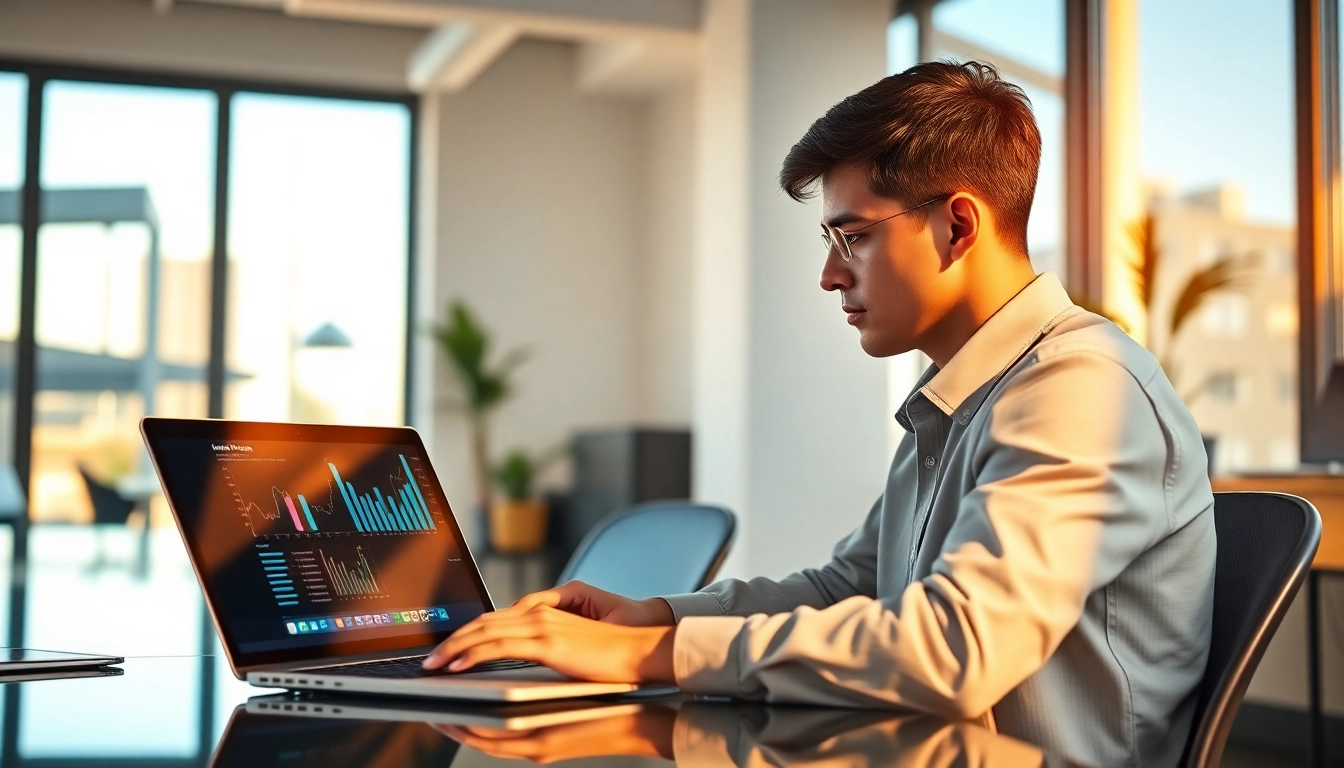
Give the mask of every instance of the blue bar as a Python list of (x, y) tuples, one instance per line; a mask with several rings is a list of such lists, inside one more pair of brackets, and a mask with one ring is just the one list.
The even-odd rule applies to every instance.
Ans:
[(292, 584), (294, 580), (290, 579), (278, 579), (270, 578), (270, 584), (275, 585)]
[(386, 499), (388, 506), (398, 518), (404, 529), (409, 531), (418, 530), (418, 526), (414, 525), (406, 512), (399, 507), (391, 496), (387, 496)]
[(398, 494), (402, 501), (403, 507), (416, 523), (416, 530), (426, 531), (428, 529), (415, 501), (405, 486), (400, 489)]
[(347, 506), (347, 508), (356, 527), (361, 532), (365, 532), (365, 527), (356, 508), (352, 501), (353, 485), (347, 493), (346, 484), (342, 480), (337, 469), (334, 464), (329, 462), (329, 467), (339, 489)]
[(368, 494), (364, 494), (361, 498), (362, 503), (376, 522), (379, 530), (386, 532), (392, 530), (388, 522), (381, 514), (377, 506), (373, 503)]
[(286, 593), (293, 593), (296, 591), (294, 587), (290, 586), (285, 586), (283, 587), (273, 587), (273, 593), (278, 595)]
[(359, 496), (351, 483), (347, 482), (348, 491), (353, 503), (354, 514), (358, 515), (362, 522), (364, 531), (374, 531), (378, 530), (376, 522), (368, 513), (368, 511), (363, 505)]
[(299, 495), (298, 497), (306, 519), (309, 524), (312, 531), (316, 532), (318, 529), (305, 498), (303, 495)]
[(387, 509), (382, 500), (382, 493), (375, 487), (373, 490), (373, 500), (376, 506), (379, 510), (388, 520), (392, 530), (404, 530), (397, 520)]
[(279, 558), (283, 559), (285, 553), (259, 552), (259, 556), (263, 558)]
[(263, 569), (265, 571), (275, 571), (288, 570), (288, 567), (284, 565), (277, 566), (264, 566)]
[(282, 606), (296, 605), (299, 603), (296, 601), (284, 601), (282, 602), (278, 602), (277, 605)]
[(399, 455), (400, 459), (407, 474), (408, 481), (413, 492), (425, 517), (433, 530), (438, 528), (432, 517), (416, 480), (404, 455)]

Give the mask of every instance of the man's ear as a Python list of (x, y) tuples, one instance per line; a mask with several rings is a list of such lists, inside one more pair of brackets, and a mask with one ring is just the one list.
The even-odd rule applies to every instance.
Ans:
[(949, 220), (950, 237), (948, 243), (950, 259), (959, 259), (974, 246), (977, 240), (982, 222), (982, 203), (972, 195), (965, 193), (957, 193), (948, 200), (945, 207)]

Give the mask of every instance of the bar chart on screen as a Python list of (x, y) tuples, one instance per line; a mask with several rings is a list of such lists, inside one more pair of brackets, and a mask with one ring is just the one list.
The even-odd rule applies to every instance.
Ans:
[(356, 547), (354, 562), (349, 563), (341, 561), (319, 549), (319, 553), (329, 581), (338, 597), (366, 597), (379, 596), (384, 594), (372, 565), (363, 551), (362, 547)]
[[(335, 461), (297, 471), (286, 462), (276, 464), (285, 468), (283, 477), (242, 476), (242, 468), (222, 467), (226, 487), (245, 525), (254, 537), (319, 537), (328, 535), (371, 534), (420, 534), (437, 532), (446, 525), (436, 502), (416, 459), (409, 459), (403, 454), (396, 454), (382, 472), (364, 470), (358, 473), (366, 481), (373, 475), (386, 481), (376, 480), (359, 485), (344, 475)], [(260, 473), (258, 468), (249, 466), (247, 473)], [(307, 494), (290, 488), (300, 486)]]

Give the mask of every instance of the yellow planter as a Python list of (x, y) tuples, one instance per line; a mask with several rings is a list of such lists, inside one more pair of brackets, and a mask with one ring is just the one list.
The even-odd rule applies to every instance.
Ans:
[(547, 509), (544, 501), (538, 500), (523, 500), (497, 499), (492, 502), (489, 517), (489, 536), (493, 551), (511, 553), (535, 552), (543, 547), (546, 538), (547, 528)]

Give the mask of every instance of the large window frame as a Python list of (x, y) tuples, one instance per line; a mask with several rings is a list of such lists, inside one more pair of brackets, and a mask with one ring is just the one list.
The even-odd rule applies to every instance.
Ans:
[[(29, 490), (32, 462), (32, 433), (35, 415), (37, 347), (36, 343), (38, 235), (43, 218), (41, 182), (45, 86), (50, 80), (210, 91), (217, 97), (214, 173), (213, 237), (210, 264), (208, 361), (206, 371), (208, 418), (224, 417), (228, 319), (230, 159), (233, 97), (241, 92), (397, 104), (409, 110), (408, 127), (405, 322), (403, 406), (405, 423), (412, 422), (416, 365), (416, 334), (417, 306), (415, 284), (417, 242), (420, 96), (407, 92), (348, 89), (287, 82), (185, 75), (160, 71), (91, 67), (0, 58), (0, 71), (26, 76), (27, 81), (20, 225), (21, 237), (19, 312), (14, 365), (13, 463), (25, 493)], [(214, 630), (207, 611), (202, 610), (200, 679), (199, 756), (180, 761), (158, 761), (163, 764), (196, 765), (207, 759), (213, 745), (215, 660), (211, 655)], [(0, 762), (19, 762), (17, 743), (21, 707), (19, 686), (5, 686), (2, 737), (0, 741)], [(27, 593), (23, 577), (11, 579), (8, 645), (23, 646)], [(29, 520), (27, 514), (15, 519), (0, 519), (13, 530), (13, 567), (17, 575), (27, 567)]]
[(209, 317), (208, 418), (223, 418), (227, 331), (228, 229), (231, 158), (232, 97), (241, 92), (398, 104), (409, 109), (407, 260), (404, 419), (411, 422), (415, 360), (414, 332), (417, 306), (414, 285), (416, 242), (419, 96), (406, 92), (370, 91), (270, 81), (204, 77), (152, 71), (72, 66), (0, 58), (0, 70), (28, 77), (24, 177), (21, 220), (22, 240), (18, 333), (16, 341), (13, 462), (26, 491), (32, 460), (31, 444), (36, 388), (36, 297), (38, 260), (37, 233), (42, 221), (40, 183), (45, 84), (55, 80), (185, 89), (213, 92), (218, 100), (214, 170), (215, 174)]

